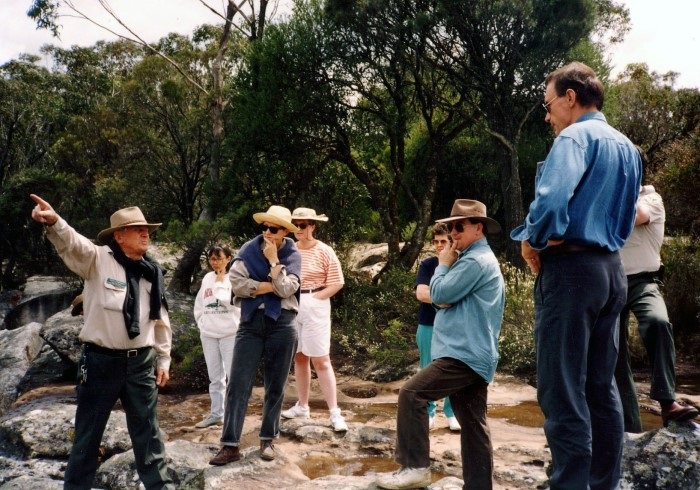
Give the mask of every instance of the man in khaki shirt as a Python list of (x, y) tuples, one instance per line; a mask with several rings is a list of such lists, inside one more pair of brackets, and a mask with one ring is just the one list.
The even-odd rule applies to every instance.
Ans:
[(32, 218), (46, 227), (47, 236), (68, 268), (85, 280), (83, 292), (85, 322), (79, 336), (84, 346), (79, 365), (74, 442), (65, 475), (64, 489), (91, 489), (98, 465), (99, 448), (108, 419), (116, 401), (120, 400), (125, 412), (139, 476), (146, 489), (176, 488), (168, 474), (163, 443), (156, 414), (158, 387), (168, 382), (172, 333), (164, 300), (163, 269), (146, 254), (150, 244), (150, 233), (161, 224), (149, 224), (138, 207), (120, 209), (111, 216), (110, 227), (97, 234), (98, 245), (75, 231), (55, 211), (48, 202), (33, 194), (31, 198), (36, 204), (32, 211)]
[(660, 252), (664, 235), (665, 211), (662, 199), (651, 184), (642, 187), (637, 203), (635, 226), (620, 253), (628, 283), (627, 301), (620, 318), (619, 349), (615, 377), (622, 401), (625, 431), (639, 433), (643, 430), (629, 356), (628, 341), (629, 316), (631, 311), (637, 320), (640, 336), (644, 344), (652, 371), (650, 397), (660, 403), (664, 427), (671, 421), (681, 422), (698, 416), (698, 410), (691, 406), (682, 405), (675, 400), (675, 350), (672, 327), (660, 289), (661, 277), (661, 261)]

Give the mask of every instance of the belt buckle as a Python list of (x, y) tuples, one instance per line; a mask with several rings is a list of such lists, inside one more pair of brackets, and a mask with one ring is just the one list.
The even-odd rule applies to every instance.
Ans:
[(127, 358), (136, 357), (138, 354), (138, 349), (130, 349), (132, 350), (127, 350), (126, 355)]

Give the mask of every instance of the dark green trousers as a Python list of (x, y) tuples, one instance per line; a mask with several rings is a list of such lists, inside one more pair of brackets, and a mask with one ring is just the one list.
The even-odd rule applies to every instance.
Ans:
[(133, 357), (118, 357), (94, 351), (87, 347), (83, 351), (79, 368), (74, 442), (65, 475), (64, 489), (92, 489), (98, 463), (98, 456), (103, 434), (111, 412), (117, 400), (120, 400), (126, 414), (127, 426), (133, 447), (138, 474), (146, 489), (176, 488), (167, 472), (164, 447), (158, 423), (156, 408), (158, 391), (155, 382), (155, 350), (148, 348)]
[(630, 311), (634, 314), (639, 326), (639, 333), (648, 356), (651, 369), (651, 382), (650, 397), (658, 401), (675, 399), (675, 349), (672, 326), (669, 320), (666, 306), (658, 284), (651, 273), (628, 276), (628, 293), (626, 305), (621, 314), (618, 359), (615, 376), (623, 407), (625, 432), (639, 433), (643, 431), (629, 353), (629, 319)]

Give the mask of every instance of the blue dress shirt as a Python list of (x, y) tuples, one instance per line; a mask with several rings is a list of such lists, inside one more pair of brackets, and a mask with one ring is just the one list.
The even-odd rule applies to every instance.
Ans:
[(511, 232), (511, 238), (520, 241), (527, 240), (533, 249), (545, 249), (548, 241), (562, 239), (570, 243), (597, 246), (613, 251), (619, 250), (633, 229), (637, 199), (641, 183), (641, 159), (637, 150), (628, 138), (609, 125), (601, 112), (590, 112), (581, 116), (577, 121), (560, 132), (544, 162), (538, 164), (535, 182), (535, 198), (530, 207), (524, 223)]

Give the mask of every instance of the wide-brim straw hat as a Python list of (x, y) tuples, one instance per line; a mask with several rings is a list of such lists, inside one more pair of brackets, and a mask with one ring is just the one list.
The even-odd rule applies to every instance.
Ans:
[(252, 218), (258, 223), (266, 222), (275, 224), (283, 227), (290, 231), (295, 232), (300, 229), (291, 223), (292, 215), (289, 209), (281, 206), (273, 205), (265, 213), (255, 213)]
[(317, 214), (315, 210), (310, 208), (300, 207), (293, 210), (291, 220), (309, 220), (327, 222), (329, 218), (324, 214)]
[(110, 227), (100, 232), (97, 236), (97, 241), (103, 244), (107, 244), (110, 240), (113, 233), (119, 228), (133, 226), (147, 226), (150, 233), (161, 225), (163, 223), (148, 223), (139, 207), (128, 207), (119, 210), (113, 213), (110, 218)]
[(486, 224), (486, 230), (488, 234), (501, 232), (501, 227), (498, 222), (487, 216), (486, 207), (483, 203), (475, 200), (465, 199), (457, 199), (454, 203), (449, 217), (437, 220), (435, 221), (442, 223), (451, 221), (460, 220), (467, 218), (479, 221)]

